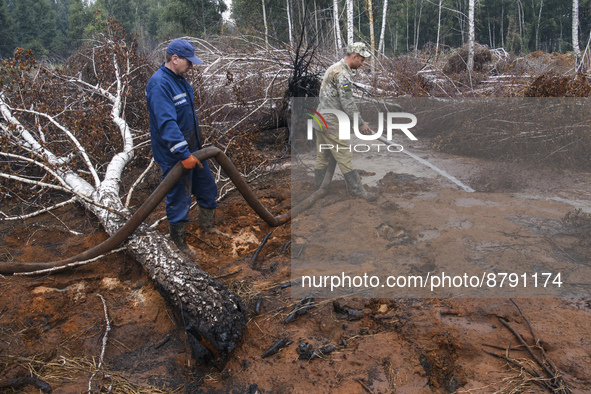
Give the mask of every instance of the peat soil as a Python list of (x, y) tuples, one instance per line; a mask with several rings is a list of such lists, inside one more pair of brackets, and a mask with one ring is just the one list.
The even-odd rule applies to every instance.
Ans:
[[(197, 210), (192, 210), (188, 241), (202, 255), (201, 267), (241, 296), (252, 315), (243, 336), (223, 370), (194, 364), (184, 335), (182, 322), (172, 313), (140, 265), (122, 251), (83, 266), (48, 275), (0, 277), (0, 387), (11, 379), (33, 376), (49, 384), (54, 393), (106, 392), (112, 384), (112, 392), (311, 393), (442, 393), (549, 392), (543, 385), (555, 384), (514, 334), (518, 333), (540, 359), (545, 356), (535, 346), (532, 330), (547, 358), (546, 369), (555, 369), (574, 393), (591, 392), (591, 301), (583, 290), (580, 297), (558, 298), (459, 298), (458, 293), (446, 298), (314, 298), (306, 311), (285, 322), (300, 298), (292, 297), (291, 278), (291, 229), (297, 222), (273, 229), (264, 223), (234, 191), (221, 201), (215, 224), (220, 233), (203, 233), (197, 225)], [(591, 194), (591, 174), (475, 160), (419, 150), (419, 155), (435, 163), (477, 190), (469, 194), (437, 175), (413, 174), (408, 165), (394, 166), (382, 175), (358, 162), (363, 180), (379, 197), (373, 204), (347, 196), (343, 178), (336, 176), (329, 194), (302, 215), (321, 218), (329, 210), (359, 209), (370, 213), (350, 226), (341, 225), (344, 239), (358, 235), (387, 238), (387, 251), (423, 273), (451, 258), (479, 261), (488, 266), (513, 264), (517, 272), (525, 269), (524, 261), (549, 259), (576, 267), (570, 271), (588, 284), (591, 261), (584, 211), (574, 211), (578, 203), (583, 209)], [(94, 219), (81, 208), (72, 206), (38, 217), (19, 222), (0, 221), (0, 255), (3, 260), (53, 261), (91, 247), (107, 237)], [(287, 168), (257, 180), (252, 186), (263, 203), (276, 215), (290, 208), (292, 186), (297, 199), (313, 192), (312, 175), (292, 179)], [(297, 240), (297, 244), (307, 244), (304, 254), (327, 249), (334, 240), (320, 231), (315, 239)], [(41, 392), (37, 386), (8, 386), (0, 392)], [(272, 345), (285, 338), (283, 345), (275, 354), (261, 357)], [(164, 215), (163, 204), (149, 217), (151, 222)], [(165, 220), (157, 227), (165, 234), (168, 225)], [(266, 243), (253, 258), (264, 237), (270, 234)], [(535, 379), (527, 372), (534, 370), (541, 376)]]

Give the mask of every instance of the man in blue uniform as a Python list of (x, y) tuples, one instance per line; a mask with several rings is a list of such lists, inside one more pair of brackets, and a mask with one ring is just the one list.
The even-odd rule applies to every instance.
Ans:
[(149, 113), (151, 140), (154, 159), (161, 167), (164, 178), (176, 163), (181, 162), (186, 171), (179, 181), (169, 192), (166, 199), (166, 210), (171, 239), (179, 249), (193, 259), (198, 259), (198, 254), (186, 245), (186, 228), (191, 200), (191, 194), (195, 195), (199, 208), (199, 223), (204, 230), (212, 230), (215, 214), (217, 190), (214, 177), (206, 162), (201, 162), (190, 153), (202, 148), (202, 138), (194, 106), (194, 93), (191, 86), (184, 77), (187, 72), (192, 69), (194, 64), (201, 64), (202, 60), (195, 56), (194, 47), (189, 41), (182, 39), (175, 39), (169, 45), (166, 51), (165, 61), (159, 69), (150, 79), (147, 85), (146, 94)]

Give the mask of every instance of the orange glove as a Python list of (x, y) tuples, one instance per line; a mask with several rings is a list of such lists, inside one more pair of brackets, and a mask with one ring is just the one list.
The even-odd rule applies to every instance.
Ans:
[(203, 168), (203, 166), (199, 160), (192, 155), (191, 155), (186, 159), (182, 160), (182, 164), (185, 169), (190, 170), (194, 169), (197, 165), (199, 168)]

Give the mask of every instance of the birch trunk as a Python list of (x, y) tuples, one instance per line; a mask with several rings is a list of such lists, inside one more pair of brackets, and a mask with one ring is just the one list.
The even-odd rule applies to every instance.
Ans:
[(348, 0), (346, 1), (347, 11), (347, 44), (349, 45), (353, 43), (354, 41), (354, 7), (353, 0)]
[(474, 67), (474, 53), (475, 35), (474, 16), (474, 12), (475, 0), (469, 0), (469, 28), (468, 49), (468, 53), (467, 68), (469, 72), (473, 71)]
[(438, 54), (440, 38), (441, 21), (442, 3), (443, 0), (439, 0), (438, 19), (437, 35), (436, 44), (436, 52), (435, 50), (436, 55)]
[(291, 10), (290, 0), (286, 0), (287, 16), (288, 27), (288, 31), (289, 37), (290, 47), (293, 47), (292, 27), (291, 14)]
[(382, 19), (382, 24), (381, 28), (380, 39), (378, 49), (378, 53), (382, 56), (386, 55), (385, 54), (385, 35), (387, 15), (388, 4), (388, 0), (384, 0)]
[[(185, 256), (165, 237), (159, 232), (142, 224), (127, 241), (127, 250), (147, 271), (162, 295), (174, 310), (179, 324), (184, 324), (193, 353), (196, 358), (203, 358), (219, 363), (225, 362), (229, 352), (233, 349), (241, 336), (247, 321), (247, 312), (239, 297), (230, 291), (220, 282), (214, 279)], [(95, 214), (108, 234), (112, 235), (125, 223), (124, 219), (107, 211), (97, 208), (93, 204), (86, 207)], [(120, 210), (124, 209), (118, 193), (108, 187), (103, 187), (95, 194), (98, 203)]]
[(341, 32), (340, 30), (339, 17), (338, 4), (338, 0), (333, 0), (333, 21), (334, 25), (335, 43), (335, 51), (338, 57), (342, 48)]
[(576, 71), (580, 68), (581, 60), (581, 53), (579, 45), (579, 39), (578, 35), (579, 25), (579, 0), (573, 0), (572, 7), (572, 41), (573, 51), (575, 58)]
[[(375, 55), (375, 37), (374, 28), (373, 7), (373, 0), (367, 0), (368, 14), (369, 19), (370, 37), (370, 50), (372, 55)], [(375, 69), (375, 61), (373, 61), (372, 64), (372, 73)]]
[(268, 26), (267, 22), (266, 13), (265, 0), (261, 0), (262, 2), (262, 7), (263, 19), (265, 31), (265, 40), (266, 48), (270, 47), (269, 46), (268, 39)]
[(406, 15), (405, 13), (406, 21), (406, 51), (408, 54), (409, 50), (409, 41), (410, 37), (409, 30), (410, 30), (409, 25), (409, 9), (408, 0), (406, 0)]

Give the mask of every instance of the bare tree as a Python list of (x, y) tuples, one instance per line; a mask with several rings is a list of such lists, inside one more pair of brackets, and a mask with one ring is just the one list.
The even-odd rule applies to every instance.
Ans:
[(409, 1), (407, 0), (405, 0), (406, 5), (405, 9), (406, 29), (406, 50), (407, 54), (409, 51), (410, 39), (409, 30), (410, 32), (409, 19)]
[(343, 47), (341, 37), (341, 33), (339, 21), (338, 0), (333, 0), (333, 21), (334, 25), (335, 43), (335, 50), (337, 55), (338, 55), (341, 48)]
[(388, 4), (388, 0), (384, 0), (384, 2), (382, 14), (382, 24), (381, 28), (380, 39), (378, 47), (378, 53), (380, 53), (383, 57), (384, 55), (385, 49), (385, 31), (387, 16)]
[(347, 44), (349, 45), (353, 43), (354, 41), (354, 7), (353, 0), (348, 0), (346, 1), (347, 13)]
[(265, 42), (268, 47), (268, 25), (267, 21), (266, 12), (265, 0), (261, 0), (262, 2), (262, 8), (263, 20), (265, 31)]
[(468, 53), (467, 68), (469, 72), (473, 71), (474, 67), (474, 55), (475, 33), (475, 25), (474, 14), (475, 0), (469, 0), (469, 13), (468, 17), (469, 21), (469, 26), (468, 49)]
[(536, 31), (536, 35), (535, 39), (536, 49), (539, 50), (540, 48), (540, 28), (542, 12), (544, 1), (540, 0), (540, 6), (538, 14)]
[(291, 7), (290, 0), (286, 0), (287, 21), (288, 25), (288, 30), (290, 46), (293, 46), (293, 39), (292, 28), (291, 11)]
[[(414, 28), (415, 26), (414, 33), (414, 44), (415, 56), (418, 56), (418, 51), (420, 31), (421, 18), (422, 16), (423, 2), (422, 0), (418, 0), (415, 5)], [(418, 16), (417, 13), (417, 6), (418, 8)]]
[(581, 53), (579, 45), (579, 36), (578, 32), (579, 28), (579, 0), (573, 0), (572, 7), (572, 42), (573, 50), (575, 58), (576, 70), (580, 69), (581, 61)]
[(443, 0), (439, 0), (438, 11), (438, 21), (437, 30), (436, 49), (436, 55), (438, 54), (440, 39), (441, 22), (442, 4)]
[[(370, 35), (370, 40), (371, 52), (374, 56), (376, 47), (375, 44), (374, 22), (373, 13), (373, 0), (367, 0), (367, 8), (369, 21)], [(375, 62), (373, 62), (372, 65), (372, 70), (376, 69), (375, 68)]]

